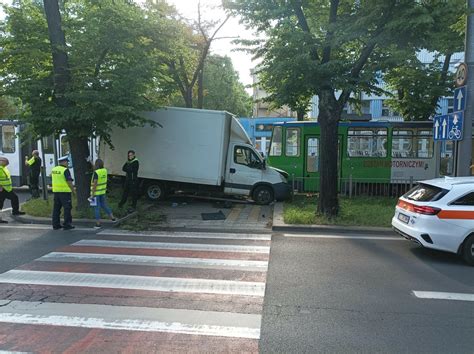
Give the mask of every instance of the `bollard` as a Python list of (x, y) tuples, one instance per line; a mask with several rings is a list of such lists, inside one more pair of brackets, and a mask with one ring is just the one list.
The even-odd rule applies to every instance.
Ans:
[(352, 174), (350, 174), (349, 179), (349, 198), (352, 198)]

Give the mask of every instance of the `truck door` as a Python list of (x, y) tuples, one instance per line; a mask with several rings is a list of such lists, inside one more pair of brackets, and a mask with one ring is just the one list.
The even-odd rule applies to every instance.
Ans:
[(250, 191), (254, 184), (262, 180), (262, 174), (263, 162), (254, 149), (247, 145), (234, 144), (229, 152), (228, 161), (228, 169), (226, 174), (225, 191), (227, 193), (242, 195), (249, 195)]

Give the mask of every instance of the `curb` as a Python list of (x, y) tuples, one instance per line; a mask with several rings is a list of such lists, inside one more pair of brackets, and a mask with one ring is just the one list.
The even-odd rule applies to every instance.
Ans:
[[(30, 215), (17, 216), (11, 215), (12, 219), (19, 222), (23, 224), (32, 224), (51, 225), (51, 218), (30, 216)], [(124, 221), (131, 217), (136, 215), (138, 211), (134, 211), (134, 212), (127, 215), (121, 218), (114, 222), (110, 220), (101, 220), (102, 228), (113, 228), (117, 226)], [(73, 225), (75, 225), (87, 227), (91, 227), (95, 226), (95, 219), (73, 219)]]
[(391, 228), (379, 227), (342, 226), (328, 225), (313, 225), (291, 224), (285, 224), (283, 217), (283, 202), (278, 202), (274, 204), (273, 215), (273, 224), (272, 229), (273, 231), (300, 232), (309, 232), (317, 234), (338, 233), (357, 233), (370, 234), (395, 235)]

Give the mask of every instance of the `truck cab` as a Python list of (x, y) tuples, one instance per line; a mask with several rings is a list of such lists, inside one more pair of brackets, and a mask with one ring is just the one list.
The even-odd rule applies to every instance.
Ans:
[(268, 204), (275, 200), (285, 200), (290, 194), (290, 188), (287, 182), (287, 174), (283, 171), (278, 170), (266, 165), (266, 160), (255, 150), (254, 146), (245, 143), (241, 141), (231, 141), (229, 145), (226, 174), (224, 188), (225, 194), (230, 194), (250, 196), (257, 204)]

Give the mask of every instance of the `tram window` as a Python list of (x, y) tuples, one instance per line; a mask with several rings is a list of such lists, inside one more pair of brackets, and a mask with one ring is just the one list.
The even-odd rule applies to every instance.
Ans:
[(387, 129), (383, 128), (382, 129), (374, 128), (349, 128), (348, 133), (348, 157), (386, 157), (387, 155), (386, 147), (387, 139)]
[(299, 156), (300, 154), (300, 145), (299, 140), (300, 130), (301, 129), (297, 128), (286, 129), (286, 156)]
[(317, 138), (308, 138), (307, 143), (307, 172), (318, 172), (319, 170), (319, 139)]
[(274, 127), (273, 131), (271, 144), (270, 149), (270, 156), (281, 156), (282, 150), (282, 127), (276, 126), (278, 127)]
[(392, 158), (433, 158), (433, 143), (431, 130), (415, 129), (400, 129), (394, 128), (392, 134)]
[(54, 143), (53, 136), (49, 136), (44, 138), (43, 139), (42, 141), (43, 145), (43, 150), (45, 154), (53, 154), (54, 152), (53, 141)]
[(15, 151), (15, 142), (16, 138), (15, 133), (15, 127), (12, 125), (5, 125), (3, 126), (2, 127), (2, 132), (1, 136), (2, 148), (3, 153), (14, 153)]
[(60, 140), (61, 144), (60, 143), (61, 151), (61, 156), (65, 156), (69, 154), (70, 153), (70, 149), (68, 141), (67, 136), (62, 136)]

